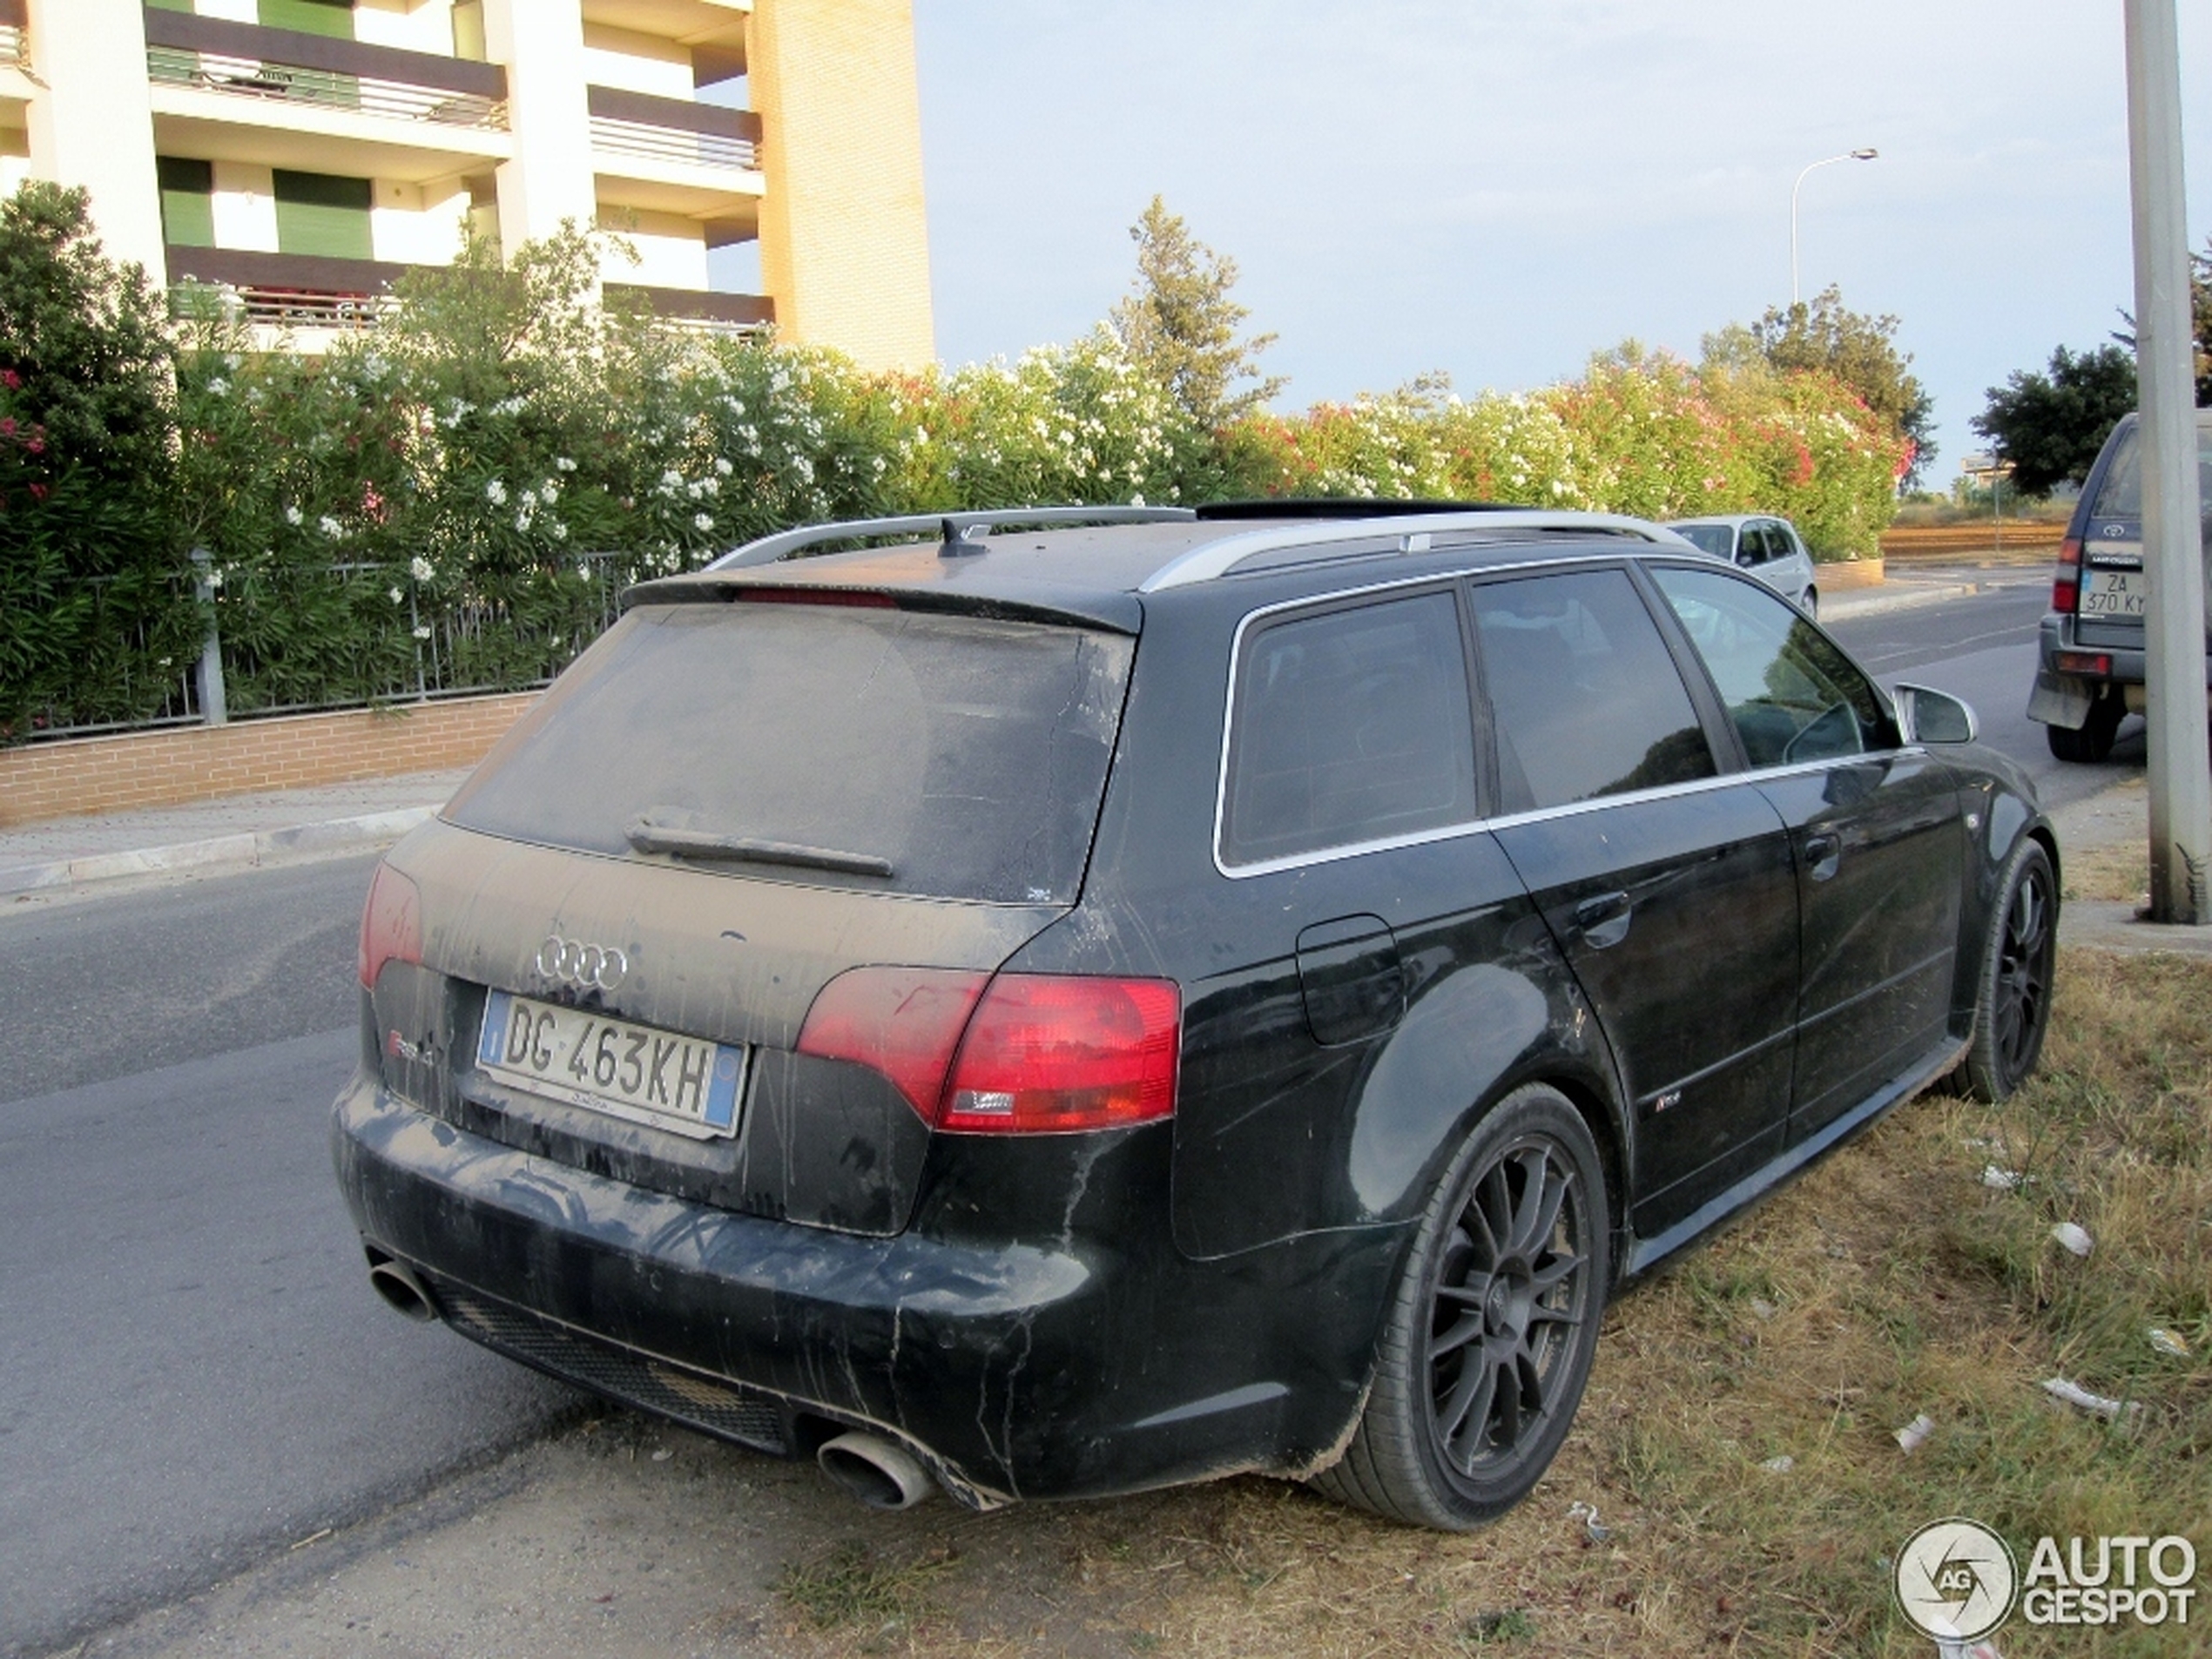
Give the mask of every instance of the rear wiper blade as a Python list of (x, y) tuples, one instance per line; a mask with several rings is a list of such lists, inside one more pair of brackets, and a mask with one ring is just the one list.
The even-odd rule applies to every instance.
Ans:
[(697, 860), (742, 860), (882, 877), (893, 875), (894, 867), (887, 859), (847, 851), (664, 826), (641, 818), (628, 826), (626, 838), (637, 850)]

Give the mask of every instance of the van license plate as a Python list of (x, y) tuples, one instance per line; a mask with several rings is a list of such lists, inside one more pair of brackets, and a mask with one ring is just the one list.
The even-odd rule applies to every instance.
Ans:
[(2079, 614), (2084, 617), (2140, 619), (2145, 615), (2148, 599), (2149, 579), (2148, 571), (2094, 569), (2085, 570), (2079, 600)]
[(744, 1048), (687, 1037), (570, 1008), (547, 1004), (502, 991), (489, 994), (475, 1058), (480, 1069), (540, 1096), (702, 1140), (734, 1135), (745, 1065)]

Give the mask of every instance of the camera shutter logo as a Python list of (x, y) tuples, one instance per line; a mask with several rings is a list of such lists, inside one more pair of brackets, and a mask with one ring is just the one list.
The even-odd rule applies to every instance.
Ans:
[(1924, 1634), (1946, 1640), (1973, 1642), (1996, 1629), (2012, 1612), (2019, 1581), (2018, 1564), (2008, 1546), (1996, 1533), (1975, 1521), (1954, 1517), (1932, 1522), (1913, 1534), (1898, 1553), (1893, 1569), (1893, 1588), (1900, 1611)]
[(535, 960), (536, 969), (545, 979), (585, 990), (612, 991), (624, 979), (630, 963), (621, 949), (551, 935), (542, 943)]

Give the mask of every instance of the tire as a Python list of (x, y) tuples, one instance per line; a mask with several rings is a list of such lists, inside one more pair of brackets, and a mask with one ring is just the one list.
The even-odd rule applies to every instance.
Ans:
[(1578, 1111), (1555, 1089), (1530, 1084), (1508, 1096), (1472, 1130), (1433, 1191), (1388, 1307), (1368, 1400), (1342, 1460), (1312, 1481), (1336, 1500), (1407, 1524), (1465, 1531), (1503, 1514), (1535, 1486), (1563, 1442), (1588, 1377), (1609, 1277), (1610, 1217), (1599, 1149)]
[(2126, 711), (2124, 700), (2107, 694), (2093, 703), (2084, 725), (2077, 731), (2054, 725), (2046, 728), (2051, 754), (2060, 760), (2081, 764), (2101, 764), (2108, 759)]
[(1800, 607), (1809, 619), (1817, 620), (1818, 614), (1819, 597), (1816, 588), (1808, 585), (1804, 593)]
[(1983, 943), (1971, 1046), (1959, 1072), (1966, 1094), (1993, 1104), (2009, 1097), (2034, 1069), (2048, 1025), (2059, 902), (2050, 858), (2039, 842), (2026, 838), (2007, 861)]

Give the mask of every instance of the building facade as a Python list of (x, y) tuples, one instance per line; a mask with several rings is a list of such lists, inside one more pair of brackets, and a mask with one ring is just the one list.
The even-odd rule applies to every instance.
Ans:
[(910, 0), (0, 0), (0, 195), (30, 176), (87, 186), (106, 251), (169, 281), (219, 284), (256, 320), (311, 333), (371, 317), (391, 281), (408, 266), (450, 262), (470, 233), (513, 247), (573, 223), (613, 233), (601, 276), (672, 320), (724, 328), (774, 323), (784, 338), (838, 347), (869, 367), (917, 367), (934, 356)]

